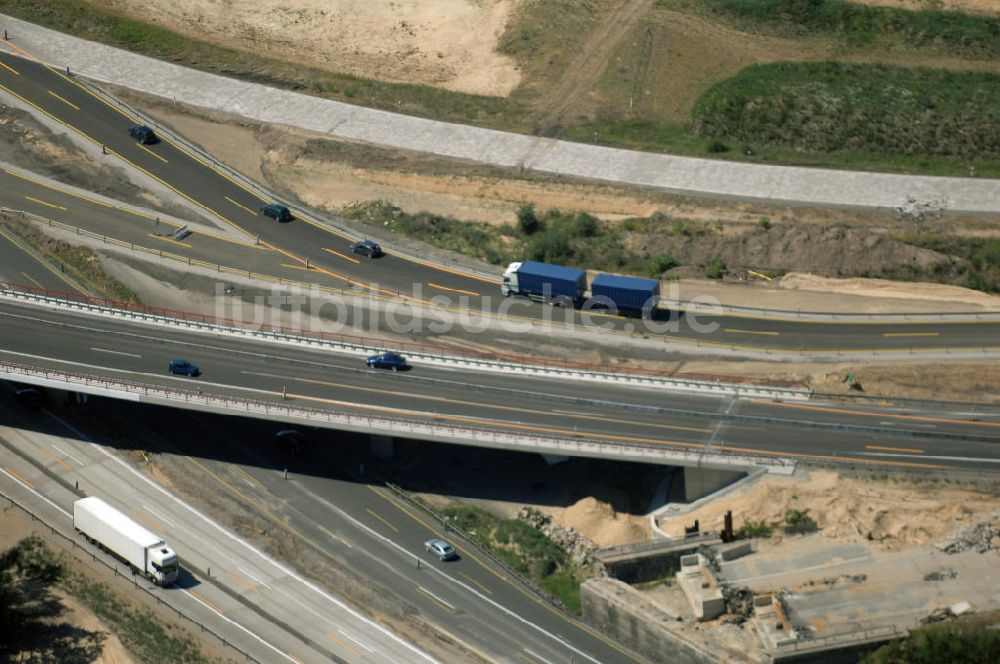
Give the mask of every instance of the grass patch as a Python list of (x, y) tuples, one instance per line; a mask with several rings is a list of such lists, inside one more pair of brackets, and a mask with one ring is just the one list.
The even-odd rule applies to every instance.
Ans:
[(96, 253), (89, 248), (70, 245), (64, 242), (46, 236), (31, 225), (8, 220), (6, 224), (11, 229), (37, 252), (43, 256), (54, 270), (58, 270), (90, 291), (111, 299), (127, 302), (140, 303), (139, 297), (126, 285), (107, 274), (104, 270)]
[(775, 145), (811, 153), (866, 152), (870, 154), (918, 156), (929, 155), (966, 159), (1000, 158), (1000, 75), (986, 72), (967, 72), (875, 65), (822, 62), (814, 63), (781, 63), (749, 66), (735, 77), (711, 87), (698, 101), (693, 111), (695, 132), (707, 139), (758, 145)]
[(925, 234), (899, 235), (895, 236), (895, 240), (915, 246), (932, 250), (948, 255), (963, 262), (958, 265), (960, 273), (964, 270), (963, 286), (990, 293), (1000, 293), (1000, 238), (983, 238), (929, 233)]
[(574, 564), (567, 553), (542, 533), (520, 519), (501, 519), (479, 507), (464, 505), (455, 505), (441, 511), (454, 525), (473, 538), (517, 572), (535, 583), (562, 602), (568, 609), (577, 614), (581, 613), (580, 596), (580, 584), (586, 572)]
[(864, 656), (860, 660), (862, 664), (936, 664), (946, 662), (950, 664), (991, 664), (1000, 660), (1000, 631), (997, 626), (1000, 614), (993, 612), (915, 629), (904, 639), (893, 641)]
[(734, 534), (737, 539), (742, 539), (765, 538), (770, 537), (773, 533), (774, 528), (763, 519), (756, 521), (747, 519), (742, 527), (737, 530)]
[(914, 11), (891, 7), (869, 6), (841, 0), (703, 0), (709, 12), (732, 18), (739, 23), (757, 29), (770, 29), (783, 35), (821, 33), (840, 37), (851, 45), (869, 45), (881, 41), (896, 40), (912, 46), (970, 58), (990, 58), (1000, 56), (1000, 18), (933, 9)]

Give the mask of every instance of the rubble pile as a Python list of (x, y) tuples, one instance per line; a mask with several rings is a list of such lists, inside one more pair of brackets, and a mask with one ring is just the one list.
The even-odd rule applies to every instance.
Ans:
[(573, 529), (564, 527), (557, 523), (553, 522), (552, 518), (526, 505), (519, 510), (517, 518), (540, 531), (569, 554), (574, 563), (582, 567), (588, 567), (593, 565), (595, 561), (594, 553), (597, 548), (596, 544)]
[(1000, 548), (1000, 522), (984, 521), (966, 528), (959, 532), (957, 536), (943, 548), (944, 553), (953, 554), (973, 550), (981, 554), (996, 548)]

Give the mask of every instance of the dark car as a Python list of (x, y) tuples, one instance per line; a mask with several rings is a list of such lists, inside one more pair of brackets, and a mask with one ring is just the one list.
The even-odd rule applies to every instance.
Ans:
[(180, 375), (185, 375), (189, 377), (197, 377), (201, 372), (197, 366), (183, 359), (173, 359), (169, 361), (168, 369), (171, 374)]
[(406, 361), (404, 357), (396, 353), (388, 352), (374, 355), (367, 358), (367, 364), (369, 368), (388, 369), (396, 371), (407, 367)]
[(437, 538), (433, 538), (425, 541), (425, 549), (429, 552), (435, 555), (442, 561), (457, 559), (458, 555), (454, 548), (446, 541)]
[(260, 207), (260, 213), (264, 216), (272, 218), (279, 222), (287, 222), (292, 220), (293, 216), (288, 208), (280, 204), (275, 203)]
[(377, 258), (385, 254), (384, 253), (378, 244), (368, 239), (351, 244), (351, 247), (354, 253), (373, 258)]
[(152, 129), (144, 125), (137, 125), (129, 128), (129, 135), (133, 138), (144, 144), (153, 144), (158, 142), (158, 138)]
[(274, 435), (280, 447), (286, 450), (293, 455), (299, 455), (305, 450), (308, 444), (308, 438), (300, 431), (292, 429), (279, 431)]

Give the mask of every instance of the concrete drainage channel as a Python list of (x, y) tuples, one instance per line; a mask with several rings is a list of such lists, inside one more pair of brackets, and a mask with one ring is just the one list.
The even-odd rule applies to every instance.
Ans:
[[(782, 387), (693, 380), (643, 375), (594, 371), (446, 355), (415, 351), (407, 351), (407, 358), (414, 362), (497, 373), (504, 373), (565, 380), (584, 380), (590, 382), (653, 388), (718, 396), (793, 401), (808, 401), (812, 392), (807, 388)], [(201, 321), (195, 321), (162, 315), (58, 298), (0, 286), (0, 296), (8, 300), (25, 302), (53, 309), (135, 322), (162, 327), (175, 328), (218, 336), (250, 339), (289, 346), (327, 349), (335, 352), (360, 356), (365, 356), (384, 351), (386, 347), (250, 329)]]

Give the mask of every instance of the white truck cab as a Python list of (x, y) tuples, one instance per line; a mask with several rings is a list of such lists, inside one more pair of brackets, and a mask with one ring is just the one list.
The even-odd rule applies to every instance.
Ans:
[(501, 292), (505, 297), (520, 293), (517, 271), (521, 268), (522, 262), (511, 262), (503, 274), (501, 286)]

